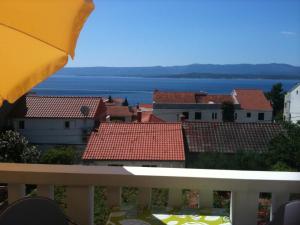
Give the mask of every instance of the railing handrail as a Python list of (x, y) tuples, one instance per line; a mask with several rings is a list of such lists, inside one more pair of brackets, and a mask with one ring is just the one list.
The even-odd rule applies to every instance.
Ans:
[(60, 165), (30, 164), (0, 163), (0, 182), (5, 183), (49, 184), (60, 185), (76, 185), (80, 186), (87, 185), (120, 186), (153, 187), (192, 188), (202, 187), (213, 188), (216, 190), (240, 190), (279, 191), (286, 190), (284, 191), (296, 192), (300, 190), (300, 172), (255, 171), (223, 170), (199, 169), (165, 168), (131, 167), (85, 166), (87, 165)]

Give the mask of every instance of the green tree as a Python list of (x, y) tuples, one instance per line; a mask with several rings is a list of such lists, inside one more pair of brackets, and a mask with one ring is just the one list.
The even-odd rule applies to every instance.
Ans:
[(73, 147), (67, 146), (62, 146), (64, 147), (59, 147), (51, 149), (47, 151), (42, 155), (41, 159), (41, 163), (50, 164), (63, 164), (68, 165), (73, 164), (77, 162), (79, 157), (77, 152)]
[(270, 100), (273, 107), (273, 112), (274, 118), (278, 120), (282, 120), (282, 117), (284, 105), (284, 99), (285, 93), (283, 89), (282, 83), (277, 83), (273, 85), (271, 91), (266, 93), (266, 96), (268, 100)]
[(112, 96), (108, 96), (108, 102), (111, 103), (113, 102)]
[(231, 102), (223, 102), (222, 105), (222, 110), (223, 122), (234, 122), (234, 112), (235, 114), (234, 104)]
[(293, 124), (289, 123), (285, 123), (284, 126), (285, 130), (271, 141), (269, 146), (269, 150), (266, 157), (266, 161), (270, 169), (274, 169), (279, 170), (277, 169), (288, 170), (295, 170), (300, 171), (300, 126)]
[(127, 98), (125, 98), (124, 102), (121, 104), (124, 106), (128, 106), (129, 104)]
[(22, 136), (17, 132), (10, 130), (3, 132), (0, 135), (0, 161), (3, 162), (29, 163), (37, 163), (39, 160), (40, 156), (40, 152), (35, 146), (31, 146), (28, 142), (25, 137)]

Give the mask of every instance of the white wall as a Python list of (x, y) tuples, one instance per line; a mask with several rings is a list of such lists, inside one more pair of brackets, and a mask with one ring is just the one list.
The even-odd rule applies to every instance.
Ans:
[[(192, 110), (178, 109), (154, 109), (153, 112), (153, 114), (165, 121), (170, 122), (176, 122), (180, 120), (180, 115), (184, 112), (189, 112), (189, 117), (188, 121), (193, 121), (212, 122), (221, 122), (222, 120), (222, 110), (218, 109)], [(195, 112), (201, 112), (202, 114), (202, 119), (200, 120), (195, 120)], [(217, 113), (217, 119), (213, 120), (212, 117), (212, 113)]]
[[(261, 111), (243, 110), (236, 110), (235, 113), (237, 113), (237, 118), (235, 121), (235, 122), (240, 123), (253, 123), (257, 122), (262, 123), (271, 123), (273, 120), (273, 115), (272, 111)], [(264, 120), (258, 120), (258, 114), (260, 113), (264, 113)], [(247, 113), (251, 113), (251, 117), (247, 117)]]
[(285, 97), (285, 103), (284, 112), (284, 116), (286, 121), (290, 121), (294, 123), (298, 123), (296, 122), (300, 121), (300, 84), (297, 85), (292, 91), (287, 93)]
[(110, 165), (134, 166), (138, 166), (151, 165), (158, 167), (162, 167), (177, 168), (184, 168), (185, 166), (185, 162), (183, 161), (94, 161), (87, 164), (106, 166)]
[[(189, 112), (189, 121), (213, 122), (222, 122), (222, 110), (220, 109), (191, 110), (177, 109), (154, 109), (153, 114), (167, 122), (174, 122), (178, 121), (180, 115), (184, 112)], [(242, 110), (238, 110), (234, 111), (237, 113), (237, 118), (235, 122), (242, 123), (251, 123), (256, 122), (267, 123), (271, 123), (273, 118), (272, 117), (272, 111), (254, 111), (248, 110), (250, 111)], [(200, 120), (195, 120), (195, 112), (201, 112), (202, 114), (202, 119)], [(258, 120), (258, 114), (260, 113), (264, 113), (264, 121)], [(213, 113), (216, 112), (217, 114), (217, 119), (213, 120), (212, 117), (212, 113)], [(247, 116), (248, 111), (249, 112), (251, 113), (251, 117), (249, 119)]]
[[(83, 128), (92, 129), (94, 126), (94, 120), (90, 119), (86, 119), (86, 124), (83, 119), (29, 119), (13, 119), (13, 123), (14, 129), (20, 133), (28, 139), (31, 143), (40, 144), (84, 144), (83, 137)], [(25, 124), (25, 129), (19, 129), (19, 121), (23, 120)], [(70, 128), (65, 128), (65, 121), (70, 121)]]

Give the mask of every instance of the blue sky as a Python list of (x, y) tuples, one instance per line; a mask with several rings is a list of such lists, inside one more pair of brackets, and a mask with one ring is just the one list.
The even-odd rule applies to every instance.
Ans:
[(88, 20), (82, 32), (77, 44), (75, 60), (69, 62), (68, 66), (144, 66), (167, 65), (182, 65), (196, 63), (207, 64), (264, 63), (286, 63), (300, 66), (300, 0), (94, 0), (96, 8)]

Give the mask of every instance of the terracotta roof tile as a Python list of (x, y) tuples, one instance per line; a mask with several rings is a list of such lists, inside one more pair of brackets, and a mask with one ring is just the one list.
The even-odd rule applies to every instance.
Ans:
[(106, 109), (101, 97), (86, 97), (64, 96), (29, 96), (24, 97), (24, 101), (20, 101), (13, 111), (10, 116), (12, 117), (41, 118), (82, 118), (86, 117), (81, 113), (81, 106), (87, 106), (90, 110), (87, 118), (94, 118), (100, 116), (100, 114), (104, 114)]
[(110, 115), (112, 117), (129, 117), (133, 115), (133, 112), (130, 111), (128, 106), (111, 106), (107, 105), (106, 108), (107, 106), (107, 115)]
[(140, 112), (142, 113), (141, 122), (145, 123), (149, 122), (156, 123), (165, 122), (165, 121), (158, 117), (152, 114), (154, 113), (151, 111), (142, 111), (144, 112)]
[(195, 94), (196, 93), (190, 92), (168, 92), (154, 91), (153, 97), (153, 101), (156, 103), (192, 103), (196, 103)]
[(263, 110), (272, 111), (272, 107), (270, 103), (266, 98), (262, 90), (250, 89), (235, 89), (236, 95), (235, 97), (241, 106), (242, 109), (249, 110)]
[(179, 123), (101, 123), (97, 132), (93, 132), (90, 138), (87, 146), (82, 158), (85, 160), (121, 160), (164, 161), (184, 161), (185, 159), (184, 147), (182, 131), (182, 125)]
[(241, 150), (246, 150), (262, 152), (267, 151), (268, 145), (272, 138), (276, 137), (280, 132), (284, 131), (281, 125), (277, 124), (263, 123), (230, 123), (188, 122), (183, 123), (184, 134), (186, 138), (189, 150), (189, 152), (217, 152), (234, 153)]
[(215, 103), (216, 104), (222, 104), (224, 102), (230, 102), (234, 103), (233, 99), (231, 95), (202, 95), (196, 98), (197, 99), (197, 103), (207, 104), (211, 102)]

